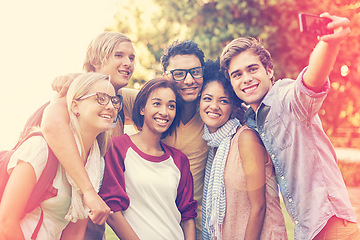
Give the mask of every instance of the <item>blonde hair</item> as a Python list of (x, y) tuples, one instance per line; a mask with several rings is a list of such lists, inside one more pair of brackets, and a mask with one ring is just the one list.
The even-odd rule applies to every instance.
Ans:
[[(78, 138), (82, 149), (81, 156), (86, 156), (83, 143), (82, 137), (81, 137), (79, 124), (77, 116), (72, 112), (71, 108), (72, 102), (87, 94), (90, 88), (96, 83), (100, 81), (105, 80), (109, 81), (109, 77), (100, 73), (95, 73), (87, 73), (81, 74), (77, 77), (75, 79), (71, 84), (67, 93), (67, 101), (68, 111), (70, 118), (70, 125), (74, 133)], [(107, 130), (107, 131), (100, 133), (96, 138), (98, 142), (100, 150), (101, 156), (104, 156), (111, 136), (111, 130)]]
[(124, 42), (128, 42), (133, 43), (128, 37), (123, 34), (115, 32), (105, 32), (100, 34), (94, 39), (90, 43), (87, 49), (85, 60), (83, 66), (83, 70), (86, 72), (95, 72), (95, 65), (99, 64), (103, 65), (109, 58), (114, 49), (118, 43)]

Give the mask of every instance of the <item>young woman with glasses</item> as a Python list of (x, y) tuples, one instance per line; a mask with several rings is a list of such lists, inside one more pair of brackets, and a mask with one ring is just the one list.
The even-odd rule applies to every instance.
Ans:
[[(38, 135), (29, 138), (15, 151), (10, 160), (7, 168), (10, 176), (0, 203), (0, 239), (30, 239), (41, 217), (43, 218), (38, 234), (37, 239), (82, 239), (85, 231), (89, 210), (83, 203), (82, 192), (60, 164), (52, 184), (57, 191), (56, 196), (43, 201), (40, 205), (31, 212), (22, 217), (24, 209), (37, 182), (41, 176), (48, 159), (49, 150), (47, 142), (42, 136)], [(98, 191), (100, 186), (100, 182), (103, 175), (104, 163), (103, 157), (106, 151), (114, 119), (122, 105), (121, 98), (115, 95), (115, 91), (107, 76), (99, 73), (86, 73), (78, 76), (72, 83), (67, 94), (67, 110), (69, 114), (71, 128), (77, 142), (77, 146), (90, 179), (94, 187)]]

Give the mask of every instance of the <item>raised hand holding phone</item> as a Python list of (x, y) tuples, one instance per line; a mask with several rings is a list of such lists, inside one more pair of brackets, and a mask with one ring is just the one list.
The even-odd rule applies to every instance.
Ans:
[(333, 30), (328, 28), (328, 24), (333, 21), (329, 18), (325, 17), (321, 17), (316, 15), (304, 13), (300, 13), (299, 16), (299, 21), (300, 31), (304, 33), (308, 33), (317, 36), (321, 36), (331, 34), (335, 32)]
[(318, 39), (327, 42), (342, 42), (350, 33), (350, 22), (348, 18), (335, 16), (328, 13), (323, 13), (319, 15), (320, 16), (304, 13), (299, 13), (299, 26), (301, 32), (311, 34), (318, 37)]

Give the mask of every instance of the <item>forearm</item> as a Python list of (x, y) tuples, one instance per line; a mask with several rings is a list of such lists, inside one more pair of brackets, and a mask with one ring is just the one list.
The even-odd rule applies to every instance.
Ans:
[(5, 222), (1, 221), (0, 226), (0, 239), (3, 240), (11, 240), (16, 239), (23, 240), (25, 239), (19, 223), (14, 223), (12, 224), (8, 222)]
[(263, 226), (266, 210), (266, 206), (258, 206), (254, 207), (252, 206), (245, 234), (245, 240), (256, 240), (260, 239), (261, 234)]
[(63, 231), (61, 236), (61, 240), (83, 240), (84, 238), (87, 225), (88, 221), (88, 217), (87, 219), (83, 219), (79, 220), (75, 223), (71, 222), (67, 225)]
[(324, 13), (319, 16), (331, 19), (331, 22), (327, 26), (327, 28), (334, 31), (334, 33), (326, 35), (319, 37), (319, 43), (318, 43), (310, 57), (308, 70), (305, 73), (303, 77), (304, 84), (310, 89), (316, 92), (320, 91), (330, 73), (334, 65), (337, 55), (338, 55), (341, 42), (345, 40), (350, 33), (350, 23), (349, 19), (343, 17), (339, 17), (332, 15), (328, 13)]
[(126, 240), (133, 240), (140, 239), (127, 221), (124, 217), (120, 211), (119, 211), (109, 215), (107, 222), (108, 224), (112, 229), (115, 233), (119, 239)]
[(328, 43), (321, 40), (316, 46), (311, 55), (309, 61), (309, 66), (304, 74), (303, 79), (305, 86), (314, 91), (319, 92), (325, 83), (332, 70), (338, 54), (340, 46), (340, 44), (334, 43)]
[(65, 100), (64, 98), (59, 98), (55, 97), (44, 111), (43, 118), (41, 125), (42, 132), (47, 142), (54, 153), (67, 172), (71, 176), (83, 193), (91, 191), (95, 191), (91, 183), (84, 166), (84, 159), (80, 155), (72, 132), (69, 123), (69, 117)]
[(181, 221), (181, 226), (183, 230), (184, 235), (186, 240), (195, 240), (196, 238), (195, 222), (194, 219), (188, 219), (190, 220), (186, 220), (182, 222)]

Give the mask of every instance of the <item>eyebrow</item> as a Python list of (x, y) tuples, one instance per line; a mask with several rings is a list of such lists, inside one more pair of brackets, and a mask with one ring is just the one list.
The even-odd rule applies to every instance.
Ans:
[[(114, 54), (127, 54), (123, 51), (115, 51)], [(131, 54), (129, 55), (135, 57), (135, 54)]]
[[(246, 69), (248, 69), (255, 66), (259, 66), (259, 64), (255, 63), (253, 64), (249, 64), (251, 65), (246, 66)], [(232, 75), (235, 74), (241, 71), (239, 70), (241, 69), (238, 69), (234, 71), (230, 74), (230, 76), (234, 76)]]
[[(222, 96), (218, 98), (221, 99), (226, 99), (230, 100), (230, 97), (226, 96)], [(213, 97), (214, 96), (208, 93), (205, 93), (204, 96), (209, 96)]]
[[(160, 98), (153, 98), (150, 100), (155, 101), (164, 101)], [(176, 100), (172, 100), (168, 101), (171, 102), (176, 103)]]

